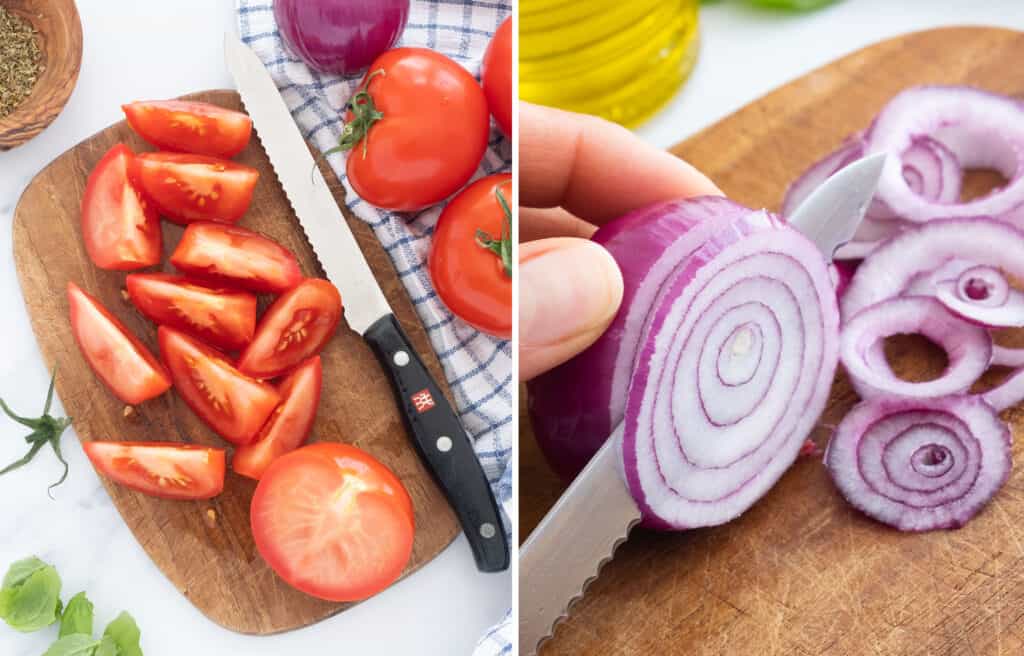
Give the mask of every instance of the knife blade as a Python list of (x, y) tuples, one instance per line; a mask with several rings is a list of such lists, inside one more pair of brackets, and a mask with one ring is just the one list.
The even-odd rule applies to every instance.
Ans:
[(878, 153), (855, 161), (832, 175), (809, 195), (787, 219), (788, 224), (798, 230), (816, 244), (829, 262), (838, 248), (850, 241), (855, 234), (873, 196), (886, 162), (886, 153)]
[(367, 341), (387, 375), (408, 431), (419, 454), (449, 500), (468, 539), (479, 570), (487, 572), (502, 571), (509, 567), (510, 557), (497, 504), (469, 437), (437, 384), (417, 354), (391, 310), (389, 304), (275, 84), (259, 58), (234, 35), (225, 34), (225, 59), (246, 109), (278, 179), (328, 279), (340, 289), (347, 324)]
[[(588, 585), (598, 577), (601, 567), (613, 558), (615, 549), (627, 539), (630, 532), (643, 518), (621, 475), (621, 440), (623, 427), (621, 423), (533, 531), (520, 550), (520, 650), (528, 656), (535, 656), (543, 642), (551, 636), (558, 621), (567, 617), (571, 605), (583, 596)], [(852, 238), (874, 194), (885, 160), (884, 155), (876, 155), (857, 161), (833, 175), (808, 197), (788, 219), (789, 224), (808, 236), (821, 250), (826, 260), (831, 261), (834, 251)]]

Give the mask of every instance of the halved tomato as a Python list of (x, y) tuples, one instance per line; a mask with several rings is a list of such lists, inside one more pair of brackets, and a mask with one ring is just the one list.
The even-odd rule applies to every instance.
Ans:
[(237, 445), (247, 444), (252, 441), (282, 399), (273, 385), (252, 379), (238, 371), (222, 353), (172, 328), (162, 326), (157, 330), (161, 354), (168, 367), (177, 392), (196, 415), (227, 441)]
[(252, 342), (242, 353), (238, 361), (238, 369), (247, 374), (261, 379), (274, 378), (289, 370), (305, 359), (318, 353), (334, 334), (342, 313), (342, 300), (336, 287), (326, 280), (309, 278), (277, 299), (266, 312), (260, 322)]
[(169, 274), (155, 273), (151, 274), (129, 274), (126, 279), (126, 286), (131, 301), (143, 314), (156, 323), (169, 326), (191, 334), (212, 345), (227, 350), (235, 350), (243, 348), (252, 340), (255, 330), (257, 307), (257, 297), (250, 292), (203, 286), (184, 277)]
[(108, 151), (90, 173), (81, 206), (82, 229), (86, 250), (94, 264), (102, 269), (129, 270), (159, 264), (162, 252), (162, 238), (160, 222), (156, 209), (143, 198), (129, 181), (128, 169), (135, 156), (128, 146), (118, 143)]
[(320, 356), (314, 356), (306, 361), (285, 378), (278, 388), (283, 400), (253, 442), (236, 449), (232, 462), (233, 469), (239, 474), (259, 480), (270, 464), (280, 456), (297, 448), (306, 440), (312, 428), (319, 402), (322, 382), (322, 368)]
[(149, 152), (137, 155), (129, 168), (130, 179), (155, 205), (162, 215), (172, 221), (183, 224), (199, 221), (212, 221), (232, 224), (242, 217), (250, 204), (259, 174), (254, 168), (226, 160), (200, 155), (166, 152)]
[(252, 502), (250, 516), (255, 544), (263, 558), (280, 577), (298, 590), (319, 598), (337, 602), (362, 600), (384, 589), (400, 576), (411, 555), (415, 525), (412, 503), (408, 493), (394, 474), (369, 454), (353, 446), (335, 443), (318, 443), (290, 452), (273, 462), (257, 486)]
[(67, 289), (72, 332), (85, 358), (95, 373), (118, 399), (128, 404), (137, 404), (160, 395), (171, 387), (171, 380), (166, 370), (139, 339), (134, 335), (96, 299), (72, 282), (68, 282)]
[(98, 473), (122, 485), (145, 494), (162, 498), (191, 500), (208, 499), (218, 495), (223, 491), (226, 469), (225, 453), (223, 449), (177, 443), (92, 441), (83, 443), (83, 448)]
[(225, 158), (233, 157), (249, 143), (252, 127), (252, 120), (248, 115), (208, 103), (194, 101), (166, 100), (162, 101), (138, 101), (121, 106), (131, 127), (148, 142), (161, 149), (185, 152)]
[(205, 281), (239, 287), (259, 292), (280, 293), (292, 288), (302, 280), (302, 274), (296, 257), (284, 247), (258, 233), (234, 226), (229, 226), (213, 223), (196, 223), (188, 226), (170, 259), (171, 263), (181, 271)]

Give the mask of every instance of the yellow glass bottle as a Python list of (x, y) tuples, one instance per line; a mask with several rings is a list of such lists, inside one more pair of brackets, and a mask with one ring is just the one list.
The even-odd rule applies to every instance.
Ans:
[(698, 0), (519, 0), (520, 97), (526, 101), (604, 117), (627, 126), (635, 126), (651, 116), (675, 94), (688, 77), (696, 60), (698, 45)]

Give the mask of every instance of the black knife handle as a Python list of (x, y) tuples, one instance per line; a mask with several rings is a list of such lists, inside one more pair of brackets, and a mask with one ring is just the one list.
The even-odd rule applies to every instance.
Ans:
[(509, 568), (510, 556), (495, 498), (468, 436), (443, 393), (420, 359), (394, 316), (390, 313), (371, 325), (364, 336), (388, 374), (407, 428), (420, 455), (434, 475), (456, 513), (467, 537), (479, 570), (485, 572), (499, 572)]

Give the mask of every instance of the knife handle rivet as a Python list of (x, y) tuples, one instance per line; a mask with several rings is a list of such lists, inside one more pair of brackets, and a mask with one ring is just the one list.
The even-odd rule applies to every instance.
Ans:
[(496, 534), (496, 529), (494, 525), (488, 522), (484, 522), (480, 527), (479, 531), (482, 537), (486, 539), (493, 538)]
[(402, 367), (408, 365), (410, 361), (410, 357), (408, 353), (404, 350), (400, 350), (393, 354), (393, 361), (397, 366)]
[(452, 439), (447, 436), (442, 436), (437, 439), (436, 445), (437, 449), (441, 452), (446, 452), (450, 451), (453, 445)]

